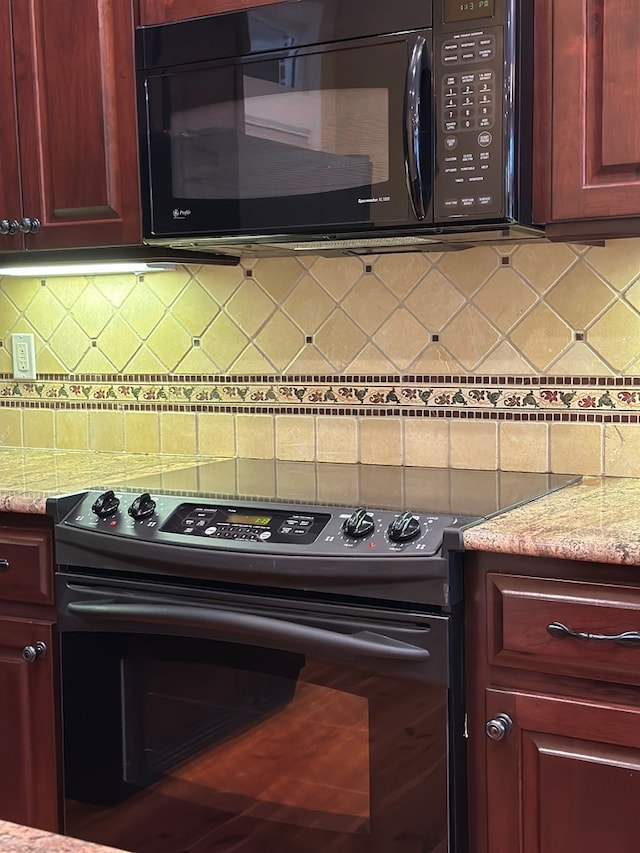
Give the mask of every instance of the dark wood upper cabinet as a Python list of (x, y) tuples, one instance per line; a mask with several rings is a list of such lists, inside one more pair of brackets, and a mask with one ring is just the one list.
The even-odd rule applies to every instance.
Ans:
[(139, 17), (141, 25), (149, 25), (245, 9), (282, 1), (283, 0), (139, 0)]
[(633, 0), (541, 0), (536, 5), (535, 121), (537, 174), (534, 219), (542, 223), (558, 223), (550, 229), (550, 236), (621, 236), (640, 234), (640, 52), (637, 47), (640, 30), (640, 4)]
[(0, 156), (3, 176), (0, 189), (0, 219), (20, 221), (24, 217), (41, 222), (38, 232), (0, 236), (0, 252), (12, 249), (44, 249), (123, 245), (140, 243), (140, 220), (133, 36), (133, 5), (130, 0), (55, 0), (0, 0), (0, 41), (3, 59), (0, 86), (3, 108), (0, 123)]

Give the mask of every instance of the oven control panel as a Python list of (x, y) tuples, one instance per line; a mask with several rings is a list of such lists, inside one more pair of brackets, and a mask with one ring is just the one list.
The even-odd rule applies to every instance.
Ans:
[(444, 530), (457, 524), (456, 517), (425, 512), (399, 511), (363, 507), (319, 506), (312, 504), (292, 504), (164, 495), (140, 494), (107, 490), (85, 493), (57, 526), (81, 536), (88, 533), (113, 537), (115, 547), (117, 539), (142, 541), (207, 550), (245, 551), (252, 553), (304, 554), (311, 556), (353, 555), (372, 557), (393, 554), (432, 556), (441, 552)]
[(191, 537), (204, 537), (211, 540), (232, 540), (238, 542), (244, 541), (305, 544), (314, 542), (331, 518), (329, 514), (304, 511), (294, 508), (287, 510), (230, 506), (224, 504), (194, 503), (185, 502), (179, 505), (165, 523), (161, 524), (159, 530)]

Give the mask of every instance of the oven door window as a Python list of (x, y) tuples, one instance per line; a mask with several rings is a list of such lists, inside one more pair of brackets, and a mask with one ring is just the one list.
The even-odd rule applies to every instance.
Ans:
[[(410, 208), (405, 175), (405, 107), (407, 66), (413, 40), (403, 36), (327, 47), (275, 53), (245, 62), (178, 69), (148, 76), (146, 83), (149, 177), (152, 189), (151, 231), (154, 235), (244, 232), (310, 228), (323, 226), (406, 221)], [(428, 81), (425, 77), (425, 111), (428, 100)]]
[(68, 633), (63, 635), (66, 830), (69, 835), (141, 853), (209, 853), (236, 850), (245, 853), (339, 851), (346, 853), (447, 850), (447, 688), (269, 648), (209, 640), (132, 634)]

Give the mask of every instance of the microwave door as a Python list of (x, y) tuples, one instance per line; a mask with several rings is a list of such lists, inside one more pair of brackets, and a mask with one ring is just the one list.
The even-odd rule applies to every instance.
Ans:
[(281, 51), (231, 63), (222, 62), (159, 70), (147, 77), (148, 164), (147, 237), (222, 237), (365, 232), (374, 229), (414, 226), (431, 220), (430, 189), (432, 181), (430, 52), (432, 32), (425, 30), (300, 49), (293, 54)]

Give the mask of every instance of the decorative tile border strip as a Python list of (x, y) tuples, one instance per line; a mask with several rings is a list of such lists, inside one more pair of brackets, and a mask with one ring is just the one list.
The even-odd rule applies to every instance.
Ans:
[(360, 376), (354, 377), (322, 376), (265, 376), (229, 377), (163, 376), (73, 377), (49, 375), (32, 382), (18, 381), (0, 375), (0, 405), (29, 407), (181, 411), (212, 411), (314, 414), (421, 415), (440, 417), (476, 417), (521, 420), (545, 420), (568, 415), (590, 415), (589, 420), (601, 420), (604, 415), (640, 415), (640, 381), (637, 377), (621, 378), (572, 377), (571, 384), (561, 377), (556, 384), (549, 384), (549, 377), (496, 377), (504, 381), (498, 384), (493, 377), (426, 376)]

